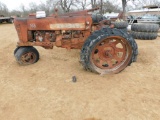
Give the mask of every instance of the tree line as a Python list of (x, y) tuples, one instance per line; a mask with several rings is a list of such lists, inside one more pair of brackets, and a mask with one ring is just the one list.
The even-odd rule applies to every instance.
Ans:
[[(34, 2), (29, 3), (29, 6), (27, 7), (23, 4), (20, 5), (18, 9), (13, 10), (9, 11), (8, 7), (4, 3), (0, 2), (0, 15), (8, 16), (12, 16), (23, 17), (28, 16), (29, 13), (34, 13), (37, 11), (46, 11), (47, 16), (48, 15), (54, 13), (55, 8), (58, 9), (58, 13), (62, 13), (74, 11), (87, 9), (90, 8), (94, 8), (98, 6), (100, 7), (100, 13), (103, 14), (107, 12), (118, 12), (122, 11), (122, 5), (121, 1), (113, 0), (46, 0), (46, 2), (42, 2), (39, 4), (37, 4)], [(126, 10), (140, 9), (142, 6), (151, 5), (158, 5), (160, 1), (156, 0), (125, 0), (126, 4)]]

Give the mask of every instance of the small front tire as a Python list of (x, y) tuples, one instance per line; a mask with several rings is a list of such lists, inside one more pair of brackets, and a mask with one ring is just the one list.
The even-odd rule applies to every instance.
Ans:
[(39, 54), (37, 50), (33, 47), (32, 46), (29, 46), (25, 47), (20, 47), (17, 49), (16, 47), (15, 52), (14, 54), (17, 61), (20, 65), (27, 65), (35, 63), (39, 60)]
[(14, 56), (15, 54), (19, 48), (18, 46), (14, 51)]

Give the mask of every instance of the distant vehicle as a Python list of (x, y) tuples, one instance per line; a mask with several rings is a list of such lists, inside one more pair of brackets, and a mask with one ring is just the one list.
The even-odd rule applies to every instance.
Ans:
[(141, 17), (137, 18), (137, 22), (140, 23), (151, 23), (160, 24), (160, 17), (155, 15), (147, 14)]
[(128, 11), (127, 15), (130, 16), (130, 15), (139, 16), (143, 16), (145, 14), (158, 15), (160, 14), (160, 7), (159, 6), (155, 6), (151, 5), (149, 6), (143, 6), (143, 8), (141, 9), (136, 10)]
[(13, 23), (14, 17), (5, 17), (4, 15), (0, 15), (0, 23), (6, 22), (9, 23)]
[(145, 15), (138, 17), (132, 16), (128, 16), (127, 20), (129, 24), (136, 23), (150, 23), (159, 24), (160, 26), (160, 16), (148, 14), (145, 14)]
[(158, 6), (144, 6), (142, 10), (137, 10), (129, 11), (128, 14), (127, 20), (129, 24), (136, 23), (150, 23), (159, 24), (160, 26), (160, 10)]

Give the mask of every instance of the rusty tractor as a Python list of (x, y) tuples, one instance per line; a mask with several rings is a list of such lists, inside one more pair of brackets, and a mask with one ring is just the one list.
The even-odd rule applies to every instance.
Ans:
[(19, 39), (17, 43), (17, 47), (14, 52), (14, 55), (18, 63), (22, 65), (27, 65), (35, 63), (39, 60), (39, 54), (37, 50), (32, 46), (40, 46), (46, 49), (51, 49), (55, 46), (70, 49), (81, 49), (80, 58), (80, 62), (85, 70), (88, 70), (92, 72), (103, 74), (118, 73), (124, 69), (133, 62), (135, 62), (137, 58), (138, 50), (137, 45), (135, 41), (130, 34), (119, 29), (114, 28), (110, 20), (103, 19), (103, 17), (96, 14), (91, 14), (93, 11), (99, 9), (97, 8), (94, 9), (86, 10), (76, 12), (72, 12), (60, 15), (58, 15), (56, 10), (55, 14), (46, 17), (45, 12), (40, 12), (35, 14), (31, 14), (26, 18), (15, 18), (14, 23)]

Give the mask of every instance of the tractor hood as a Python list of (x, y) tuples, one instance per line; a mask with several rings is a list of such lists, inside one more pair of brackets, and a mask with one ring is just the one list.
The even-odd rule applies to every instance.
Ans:
[(15, 25), (21, 25), (21, 24), (25, 25), (26, 28), (27, 26), (27, 30), (85, 30), (89, 29), (92, 23), (92, 19), (90, 15), (85, 15), (87, 16), (60, 16), (56, 17), (50, 16), (52, 17), (38, 18), (33, 17), (23, 18), (16, 18), (15, 21)]

